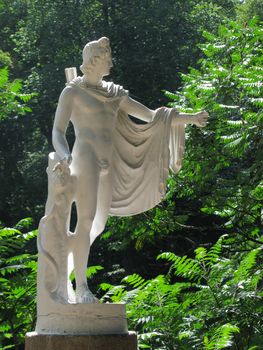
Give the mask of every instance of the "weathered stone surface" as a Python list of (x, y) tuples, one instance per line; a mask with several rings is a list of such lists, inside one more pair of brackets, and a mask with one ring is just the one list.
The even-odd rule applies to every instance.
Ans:
[(84, 335), (89, 335), (124, 334), (128, 333), (126, 314), (124, 304), (101, 303), (87, 304), (64, 304), (52, 302), (48, 303), (50, 308), (42, 311), (38, 307), (38, 317), (35, 331), (39, 334)]
[(39, 334), (35, 332), (26, 333), (25, 350), (137, 350), (137, 336), (135, 332), (129, 332), (128, 334), (116, 335), (47, 335)]

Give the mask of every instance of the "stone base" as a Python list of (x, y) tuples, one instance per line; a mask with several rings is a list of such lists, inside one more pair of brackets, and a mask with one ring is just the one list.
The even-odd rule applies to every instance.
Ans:
[(101, 303), (87, 304), (63, 304), (55, 303), (52, 306), (52, 312), (50, 309), (42, 310), (38, 307), (37, 323), (35, 331), (39, 334), (84, 335), (128, 334), (125, 304), (116, 304), (112, 303), (106, 304)]
[(126, 334), (116, 335), (49, 335), (39, 334), (36, 332), (31, 332), (26, 334), (25, 345), (25, 350), (137, 350), (137, 336), (135, 332), (130, 332)]

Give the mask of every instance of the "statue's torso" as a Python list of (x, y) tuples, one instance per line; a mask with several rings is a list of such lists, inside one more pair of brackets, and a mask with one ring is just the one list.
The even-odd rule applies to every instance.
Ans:
[[(113, 144), (113, 133), (117, 119), (118, 105), (113, 99), (100, 99), (94, 94), (84, 89), (76, 87), (74, 93), (71, 120), (73, 124), (76, 138), (72, 154), (73, 155), (73, 163), (74, 167), (81, 166), (82, 162), (86, 163), (91, 161), (99, 163), (102, 162), (111, 163)], [(75, 157), (76, 162), (74, 162)]]

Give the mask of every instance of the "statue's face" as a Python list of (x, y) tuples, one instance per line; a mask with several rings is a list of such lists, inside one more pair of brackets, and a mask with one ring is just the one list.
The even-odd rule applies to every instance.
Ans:
[[(111, 49), (109, 45), (109, 40), (106, 38), (102, 38), (98, 41), (94, 41), (89, 43), (84, 47), (83, 52), (83, 63), (81, 67), (83, 74), (97, 74), (103, 77), (110, 74), (110, 70), (113, 65), (112, 62)], [(102, 43), (104, 45), (101, 45), (101, 41)]]
[(112, 62), (112, 57), (110, 53), (109, 55), (107, 55), (103, 58), (99, 59), (96, 63), (95, 69), (103, 76), (106, 76), (110, 74), (110, 69), (111, 69), (113, 65)]

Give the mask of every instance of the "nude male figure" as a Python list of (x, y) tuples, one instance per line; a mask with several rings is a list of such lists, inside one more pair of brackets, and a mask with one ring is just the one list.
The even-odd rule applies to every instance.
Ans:
[[(71, 173), (76, 179), (76, 186), (74, 198), (77, 210), (77, 225), (74, 233), (72, 250), (76, 283), (76, 302), (83, 303), (95, 302), (97, 300), (90, 291), (87, 284), (86, 271), (90, 247), (90, 235), (92, 231), (94, 237), (98, 236), (104, 229), (109, 212), (112, 198), (112, 171), (111, 162), (113, 150), (113, 132), (116, 124), (118, 108), (122, 110), (128, 114), (147, 122), (151, 122), (156, 112), (148, 108), (126, 95), (121, 98), (119, 104), (113, 108), (111, 104), (97, 98), (83, 89), (77, 88), (69, 84), (65, 87), (60, 96), (55, 118), (53, 130), (53, 145), (61, 160), (69, 166)], [(104, 37), (96, 41), (90, 42), (83, 49), (83, 63), (81, 67), (83, 74), (81, 81), (82, 86), (94, 89), (107, 89), (103, 77), (109, 75), (112, 64), (111, 50), (108, 39)], [(204, 112), (193, 114), (178, 113), (175, 109), (175, 116), (171, 123), (194, 124), (200, 127), (205, 126), (208, 114)], [(69, 121), (73, 123), (76, 139), (71, 155), (65, 135)]]

